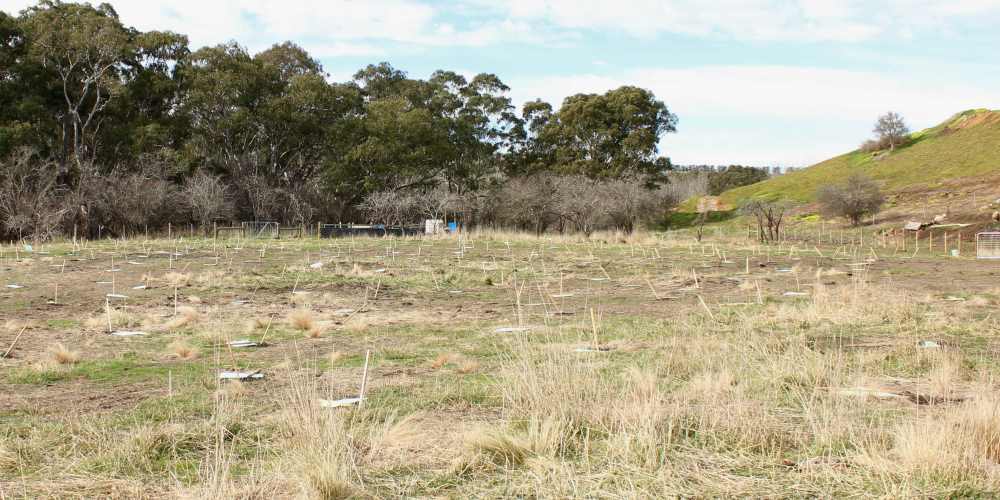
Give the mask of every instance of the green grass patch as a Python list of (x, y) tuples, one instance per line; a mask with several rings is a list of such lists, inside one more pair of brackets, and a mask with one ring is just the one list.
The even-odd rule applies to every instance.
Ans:
[(132, 383), (161, 378), (165, 380), (170, 375), (175, 381), (188, 380), (207, 374), (207, 368), (201, 363), (196, 362), (184, 363), (162, 363), (146, 360), (140, 360), (135, 353), (128, 353), (116, 359), (84, 360), (72, 365), (39, 368), (33, 367), (24, 367), (13, 370), (7, 377), (7, 381), (13, 384), (43, 385), (56, 383), (62, 381), (83, 379), (88, 381), (106, 383), (111, 382)]
[(980, 124), (964, 128), (962, 123), (981, 114), (998, 112), (985, 110), (971, 110), (959, 114), (938, 126), (913, 134), (908, 144), (892, 152), (866, 153), (856, 150), (819, 163), (806, 169), (774, 177), (765, 181), (727, 191), (720, 196), (723, 203), (735, 205), (746, 199), (785, 200), (800, 202), (813, 202), (819, 187), (840, 182), (855, 173), (863, 173), (880, 182), (885, 190), (889, 192), (916, 185), (937, 183), (946, 180), (1000, 173), (1000, 121), (990, 119)]
[(80, 327), (80, 322), (76, 320), (64, 319), (49, 319), (46, 323), (49, 328), (60, 330), (67, 330), (74, 329)]

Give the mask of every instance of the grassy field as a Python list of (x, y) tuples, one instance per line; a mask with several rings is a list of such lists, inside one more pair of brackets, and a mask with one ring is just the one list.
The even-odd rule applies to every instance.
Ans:
[[(106, 241), (1, 248), (0, 311), (0, 375), (0, 498), (147, 498), (642, 497), (989, 496), (1000, 489), (1000, 398), (996, 395), (1000, 341), (998, 264), (899, 246), (884, 239), (800, 241), (761, 247), (740, 232), (711, 228), (699, 244), (686, 232), (543, 237), (484, 232), (458, 238), (231, 241), (191, 239)], [(327, 409), (321, 401), (358, 396), (365, 379), (362, 405)], [(223, 369), (260, 373), (263, 378), (241, 382), (218, 379)], [(249, 349), (229, 346), (239, 338), (263, 344)]]
[(861, 172), (881, 182), (888, 193), (905, 189), (931, 189), (952, 179), (967, 178), (994, 185), (1000, 173), (1000, 111), (970, 110), (956, 115), (939, 126), (912, 134), (911, 144), (884, 155), (854, 151), (825, 161), (803, 170), (775, 177), (766, 181), (728, 191), (721, 196), (723, 203), (734, 205), (749, 198), (784, 199), (802, 202), (812, 202), (820, 186), (841, 182), (854, 172)]

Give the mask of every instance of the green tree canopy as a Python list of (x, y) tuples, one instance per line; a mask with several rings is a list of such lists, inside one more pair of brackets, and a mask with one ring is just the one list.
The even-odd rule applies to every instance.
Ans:
[(637, 87), (624, 86), (603, 94), (578, 94), (567, 98), (560, 109), (548, 118), (537, 135), (543, 150), (550, 146), (555, 154), (555, 169), (565, 173), (581, 174), (594, 179), (644, 176), (659, 177), (663, 175), (657, 164), (658, 142), (664, 134), (676, 131), (677, 118), (651, 92)]
[[(161, 186), (158, 207), (169, 206), (174, 195), (182, 196), (192, 177), (223, 182), (234, 218), (303, 221), (319, 217), (350, 217), (351, 209), (372, 192), (435, 189), (456, 196), (497, 190), (514, 178), (536, 178), (543, 175), (580, 174), (593, 181), (623, 179), (660, 180), (670, 165), (656, 146), (664, 134), (675, 131), (676, 117), (648, 90), (627, 86), (601, 94), (580, 94), (567, 98), (558, 110), (540, 100), (525, 103), (519, 113), (509, 97), (510, 89), (496, 73), (468, 75), (441, 69), (423, 78), (415, 78), (385, 62), (364, 66), (347, 82), (332, 82), (317, 58), (291, 40), (254, 53), (235, 42), (189, 50), (187, 37), (167, 31), (144, 31), (125, 25), (111, 5), (43, 0), (15, 15), (0, 12), (0, 157), (7, 158), (26, 147), (20, 158), (44, 158), (39, 167), (53, 169), (58, 191), (66, 196), (65, 222), (89, 231), (104, 225), (135, 225), (144, 215), (133, 214), (141, 199), (116, 204), (115, 196), (97, 195), (116, 185)], [(142, 214), (162, 213), (161, 207)]]

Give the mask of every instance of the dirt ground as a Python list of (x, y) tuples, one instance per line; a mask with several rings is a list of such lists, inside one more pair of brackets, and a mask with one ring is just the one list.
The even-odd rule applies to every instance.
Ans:
[[(155, 337), (169, 334), (155, 323), (167, 323), (177, 305), (199, 309), (218, 327), (250, 318), (273, 319), (276, 331), (290, 309), (304, 303), (328, 324), (329, 334), (306, 342), (272, 334), (268, 349), (233, 352), (227, 367), (263, 367), (286, 358), (288, 343), (316, 358), (335, 350), (357, 353), (366, 350), (407, 349), (390, 331), (411, 326), (481, 325), (481, 330), (517, 324), (516, 298), (509, 285), (485, 284), (486, 277), (498, 282), (522, 274), (522, 324), (587, 321), (590, 308), (607, 317), (677, 318), (703, 300), (709, 305), (756, 302), (757, 290), (740, 290), (740, 283), (757, 282), (767, 300), (799, 300), (783, 292), (810, 293), (817, 268), (836, 272), (822, 279), (826, 286), (848, 286), (858, 278), (945, 300), (998, 289), (1000, 266), (995, 261), (912, 255), (862, 260), (818, 255), (808, 246), (791, 243), (767, 256), (755, 245), (744, 243), (722, 261), (712, 245), (615, 244), (605, 241), (526, 244), (518, 240), (511, 249), (499, 240), (398, 240), (360, 239), (351, 241), (150, 242), (92, 243), (74, 252), (63, 244), (16, 256), (8, 246), (2, 262), (4, 284), (24, 287), (0, 291), (0, 313), (9, 327), (0, 332), (0, 348), (14, 347), (4, 368), (21, 368), (43, 358), (55, 343), (73, 347), (84, 360), (111, 359), (137, 351), (163, 349), (166, 344)], [(145, 398), (161, 395), (166, 388), (151, 381), (124, 383), (83, 379), (14, 387), (0, 394), (0, 412), (101, 412), (135, 404)], [(149, 336), (128, 339), (108, 335), (106, 305), (139, 317), (153, 325)], [(162, 352), (143, 363), (168, 366), (179, 362)], [(462, 273), (457, 283), (445, 283), (446, 273)], [(127, 294), (127, 299), (107, 299), (107, 294)], [(386, 366), (387, 379), (397, 375), (395, 370)], [(226, 339), (248, 337), (232, 331)]]
[[(0, 424), (19, 431), (0, 436), (11, 445), (39, 424), (66, 425), (67, 419), (133, 418), (170, 407), (178, 398), (193, 401), (187, 420), (211, 410), (211, 394), (226, 388), (215, 376), (221, 370), (259, 371), (265, 378), (243, 384), (258, 418), (280, 411), (291, 380), (285, 373), (304, 370), (313, 373), (331, 399), (357, 394), (366, 356), (370, 352), (367, 396), (420, 412), (421, 428), (445, 450), (457, 446), (460, 430), (501, 419), (487, 376), (504, 360), (504, 348), (524, 329), (564, 329), (568, 346), (587, 347), (604, 331), (599, 325), (644, 321), (661, 323), (684, 322), (693, 312), (720, 315), (734, 308), (807, 301), (822, 289), (849, 289), (863, 283), (908, 293), (942, 309), (965, 303), (977, 295), (998, 293), (1000, 263), (962, 257), (894, 252), (888, 248), (793, 242), (765, 247), (735, 236), (696, 241), (670, 235), (534, 238), (487, 234), (466, 237), (328, 240), (138, 240), (36, 245), (32, 250), (6, 245), (0, 261), (0, 354), (11, 351), (0, 363)], [(188, 468), (167, 464), (148, 474), (173, 478), (147, 490), (128, 481), (142, 481), (143, 475), (105, 469), (107, 464), (82, 466), (82, 471), (52, 478), (70, 496), (95, 493), (78, 474), (125, 481), (122, 497), (138, 491), (154, 496), (201, 481), (203, 455), (192, 454)], [(52, 496), (44, 481), (58, 460), (22, 460), (4, 470), (7, 496)], [(622, 350), (639, 349), (655, 339), (597, 339)], [(227, 347), (233, 339), (264, 340), (264, 347), (245, 349)], [(420, 458), (431, 469), (446, 467), (444, 457)], [(55, 362), (61, 349), (73, 353), (70, 363)], [(299, 326), (289, 313), (304, 310), (305, 324)], [(421, 494), (455, 494), (455, 490), (431, 488)], [(123, 338), (109, 332), (138, 331), (145, 334)], [(176, 347), (180, 341), (195, 351), (189, 357)], [(858, 344), (878, 344), (878, 337), (852, 340)], [(375, 487), (381, 496), (405, 493)], [(977, 314), (992, 315), (992, 307), (983, 307)]]

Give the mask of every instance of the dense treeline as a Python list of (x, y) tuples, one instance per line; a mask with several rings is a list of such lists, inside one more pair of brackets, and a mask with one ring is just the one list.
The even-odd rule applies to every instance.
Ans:
[[(556, 226), (543, 214), (520, 214), (521, 223), (481, 209), (483, 197), (525, 198), (512, 187), (562, 186), (560, 199), (575, 199), (572, 189), (608, 189), (606, 196), (642, 187), (658, 208), (668, 201), (662, 189), (670, 163), (656, 149), (660, 137), (675, 130), (677, 119), (649, 90), (627, 86), (601, 94), (577, 94), (566, 99), (558, 109), (542, 101), (528, 102), (519, 111), (507, 96), (509, 89), (495, 74), (480, 74), (468, 79), (452, 71), (436, 71), (426, 79), (415, 79), (386, 63), (364, 67), (348, 82), (330, 82), (320, 63), (295, 43), (285, 42), (253, 55), (235, 42), (192, 50), (183, 34), (157, 31), (143, 32), (125, 25), (108, 3), (97, 6), (46, 0), (14, 16), (0, 12), (0, 233), (5, 238), (46, 237), (75, 230), (81, 235), (120, 234), (165, 226), (168, 222), (208, 224), (214, 220), (271, 220), (304, 225), (319, 220), (354, 220), (368, 215), (372, 199), (445, 191), (454, 200), (480, 200), (454, 209), (475, 214), (480, 221), (534, 228)], [(606, 223), (620, 225), (604, 208)], [(565, 210), (556, 219), (566, 221)]]

